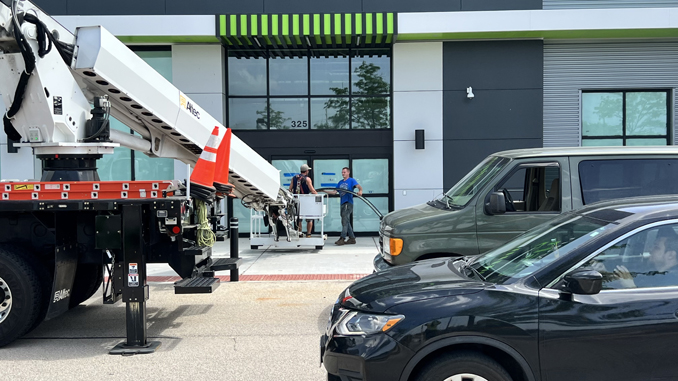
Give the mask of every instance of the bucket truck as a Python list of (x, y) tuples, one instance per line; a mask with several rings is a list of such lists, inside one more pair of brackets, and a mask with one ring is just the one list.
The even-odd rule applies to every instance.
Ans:
[[(206, 216), (204, 199), (211, 200), (214, 194), (194, 193), (190, 185), (174, 181), (101, 181), (96, 170), (97, 160), (123, 146), (153, 157), (172, 158), (192, 166), (196, 165), (216, 126), (220, 138), (227, 129), (154, 70), (102, 26), (80, 27), (72, 33), (28, 0), (0, 0), (0, 92), (8, 109), (3, 118), (4, 130), (13, 146), (31, 150), (42, 164), (42, 178), (36, 181), (0, 182), (0, 346), (6, 345), (30, 331), (44, 320), (58, 316), (92, 296), (99, 288), (104, 278), (104, 303), (126, 302), (127, 340), (114, 348), (111, 354), (152, 353), (159, 343), (146, 340), (146, 301), (150, 294), (146, 280), (146, 263), (167, 263), (183, 280), (175, 284), (175, 293), (211, 293), (219, 283), (214, 271), (238, 268), (237, 260), (225, 259), (213, 260), (210, 245), (200, 245), (199, 234)], [(288, 237), (298, 237), (296, 204), (292, 195), (280, 187), (278, 171), (233, 134), (231, 141), (228, 174), (231, 195), (246, 200), (248, 206), (280, 222)], [(126, 134), (110, 128), (110, 118), (116, 118), (139, 135)]]

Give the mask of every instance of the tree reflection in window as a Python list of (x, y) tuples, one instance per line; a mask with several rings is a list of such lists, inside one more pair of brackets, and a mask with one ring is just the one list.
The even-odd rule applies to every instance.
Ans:
[[(321, 54), (309, 51), (306, 65), (307, 70), (293, 70), (281, 61), (272, 66), (270, 57), (266, 72), (266, 77), (269, 84), (265, 99), (251, 95), (238, 93), (236, 88), (229, 84), (229, 95), (228, 112), (230, 124), (237, 129), (255, 129), (259, 130), (288, 129), (387, 129), (391, 127), (390, 104), (391, 100), (390, 75), (390, 52), (385, 50), (376, 55), (372, 50), (366, 56), (360, 51), (347, 50), (326, 55), (324, 62)], [(308, 96), (293, 96), (291, 89), (279, 89), (281, 81), (289, 79), (284, 74), (292, 71), (297, 75), (301, 72), (308, 73), (307, 81), (303, 81), (309, 88)], [(251, 104), (249, 109), (241, 109), (234, 103)], [(248, 60), (240, 60), (238, 64), (247, 68)], [(253, 65), (261, 63), (257, 60)]]
[[(314, 128), (319, 129), (340, 129), (348, 127), (350, 118), (350, 113), (349, 98), (345, 97), (340, 98), (329, 98), (325, 103), (323, 107), (324, 113), (325, 114), (324, 121), (314, 124)], [(333, 87), (329, 89), (337, 96), (348, 96), (348, 87), (339, 88)], [(333, 114), (329, 115), (331, 111)]]
[[(313, 125), (317, 129), (337, 129), (348, 124), (349, 119), (351, 119), (353, 128), (368, 129), (389, 128), (390, 124), (389, 109), (389, 97), (353, 97), (350, 102), (348, 98), (340, 98), (331, 98), (326, 101), (324, 107), (326, 117), (324, 121)], [(354, 94), (367, 95), (388, 94), (390, 88), (389, 84), (380, 74), (381, 68), (373, 63), (362, 62), (360, 66), (355, 69), (354, 74), (359, 79), (353, 84), (356, 88)], [(335, 87), (331, 88), (335, 96), (345, 96), (349, 94), (347, 87), (340, 88)], [(352, 118), (349, 116), (352, 102)], [(335, 111), (331, 116), (329, 110)]]
[(266, 119), (269, 114), (270, 116), (270, 129), (290, 129), (290, 126), (286, 126), (285, 123), (292, 119), (284, 117), (284, 112), (275, 110), (268, 106), (268, 111), (262, 110), (256, 111), (256, 114), (260, 117), (257, 120), (257, 129), (266, 129)]
[(635, 145), (667, 145), (669, 141), (669, 120), (668, 115), (669, 91), (662, 91), (654, 90), (648, 91), (582, 92), (582, 146)]

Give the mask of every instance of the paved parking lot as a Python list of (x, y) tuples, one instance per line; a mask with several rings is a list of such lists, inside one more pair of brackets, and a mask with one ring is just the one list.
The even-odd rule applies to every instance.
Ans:
[[(102, 305), (100, 296), (95, 297), (66, 314), (44, 323), (26, 337), (0, 350), (0, 367), (3, 380), (33, 380), (37, 379), (66, 380), (130, 379), (149, 380), (209, 379), (254, 381), (261, 380), (326, 381), (326, 375), (319, 363), (319, 338), (326, 325), (330, 307), (340, 293), (352, 280), (281, 280), (277, 281), (255, 281), (225, 282), (211, 295), (174, 295), (172, 282), (150, 282), (150, 299), (147, 304), (149, 324), (148, 339), (160, 341), (162, 345), (155, 354), (126, 357), (108, 355), (108, 350), (125, 339), (125, 304)], [(341, 247), (328, 245), (324, 250), (277, 251), (273, 250), (249, 250), (246, 240), (241, 240), (241, 255), (244, 259), (241, 280), (246, 275), (270, 277), (297, 274), (305, 275), (324, 274), (338, 277), (349, 274), (359, 277), (371, 271), (371, 259), (377, 253), (373, 238), (360, 238), (359, 244)], [(151, 265), (149, 276), (159, 279), (173, 274), (164, 265)], [(227, 243), (220, 243), (216, 250), (218, 255), (226, 255)]]

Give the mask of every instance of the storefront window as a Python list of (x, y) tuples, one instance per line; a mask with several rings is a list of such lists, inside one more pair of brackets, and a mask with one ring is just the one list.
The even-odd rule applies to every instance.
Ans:
[(270, 129), (308, 129), (309, 125), (308, 120), (308, 103), (307, 98), (271, 98), (270, 101), (271, 106), (269, 111), (270, 121)]
[(247, 130), (267, 129), (268, 123), (267, 100), (266, 98), (229, 98), (229, 107), (230, 111), (229, 116), (229, 126), (234, 129)]
[(388, 194), (389, 190), (389, 180), (388, 159), (355, 159), (352, 161), (353, 165), (352, 177), (354, 177), (363, 188), (363, 195), (378, 194)]
[[(131, 180), (132, 176), (131, 155), (131, 149), (123, 147), (119, 147), (115, 149), (113, 154), (102, 155), (104, 156), (97, 161), (97, 171), (101, 180), (105, 181), (126, 180)], [(114, 118), (110, 118), (110, 122), (111, 128), (122, 132), (129, 133), (131, 129)]]
[(378, 57), (362, 57), (358, 56), (351, 59), (351, 68), (352, 74), (351, 78), (353, 94), (370, 95), (384, 95), (390, 93), (390, 58), (386, 56)]
[(311, 95), (348, 95), (349, 79), (349, 61), (348, 57), (313, 57), (310, 59), (311, 67), (310, 77), (311, 83)]
[(229, 94), (243, 96), (264, 96), (267, 94), (266, 71), (266, 60), (262, 58), (238, 59), (231, 56), (228, 60), (228, 84)]
[[(379, 227), (380, 219), (376, 212), (362, 200), (355, 199), (354, 204), (353, 227), (355, 232), (375, 232), (379, 231)], [(388, 197), (365, 197), (383, 215), (387, 214), (389, 210), (388, 205)]]
[(390, 50), (364, 52), (365, 56), (361, 55), (362, 51), (345, 49), (340, 51), (267, 51), (268, 58), (244, 58), (242, 54), (228, 59), (229, 84), (228, 105), (229, 125), (235, 129), (391, 129), (390, 113), (391, 101), (391, 88), (390, 83), (391, 67)]
[(269, 58), (270, 94), (287, 96), (292, 95), (308, 95), (308, 58), (290, 57), (281, 58)]
[(670, 143), (669, 126), (669, 91), (617, 91), (613, 92), (582, 92), (582, 146), (613, 146), (666, 145)]
[(390, 124), (390, 115), (389, 98), (383, 97), (361, 97), (359, 98), (354, 98), (352, 102), (352, 120), (354, 129), (380, 129), (387, 128)]
[[(174, 160), (167, 158), (151, 158), (140, 152), (134, 152), (127, 148), (117, 147), (112, 155), (105, 155), (97, 163), (99, 176), (102, 181), (113, 180), (170, 180), (174, 178)], [(172, 59), (170, 50), (135, 50), (135, 53), (166, 79), (172, 82)], [(110, 118), (111, 128), (131, 134), (130, 128), (114, 118)]]
[(311, 98), (311, 128), (316, 129), (348, 129), (350, 120), (349, 105), (349, 97), (344, 98)]

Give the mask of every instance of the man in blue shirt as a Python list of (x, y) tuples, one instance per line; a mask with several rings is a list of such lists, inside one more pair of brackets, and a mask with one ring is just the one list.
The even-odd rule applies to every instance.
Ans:
[[(342, 192), (340, 189), (352, 191), (357, 187), (359, 196), (362, 196), (362, 188), (355, 179), (350, 177), (350, 171), (348, 167), (344, 167), (342, 170), (342, 180), (338, 182), (337, 187), (340, 191), (335, 191), (334, 194), (340, 193), (341, 196), (340, 203), (342, 230), (340, 239), (335, 242), (336, 245), (352, 244), (356, 244), (355, 236), (350, 222), (353, 211), (353, 194), (346, 192)], [(348, 234), (349, 239), (345, 240)]]

